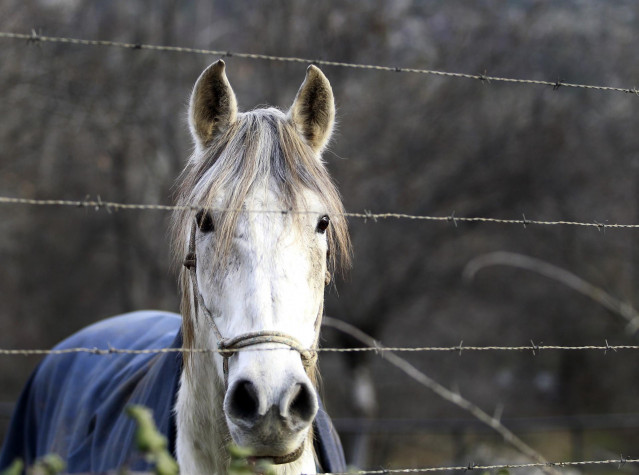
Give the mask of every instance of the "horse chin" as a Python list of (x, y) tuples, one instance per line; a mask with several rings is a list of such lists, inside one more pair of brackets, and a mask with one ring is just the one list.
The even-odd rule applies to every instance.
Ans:
[(229, 422), (228, 423), (231, 436), (236, 445), (250, 449), (252, 456), (257, 458), (276, 459), (292, 461), (299, 457), (304, 447), (305, 441), (308, 436), (310, 425), (300, 430), (296, 430), (292, 431), (283, 424), (272, 423), (266, 420), (258, 427), (254, 427), (249, 430)]

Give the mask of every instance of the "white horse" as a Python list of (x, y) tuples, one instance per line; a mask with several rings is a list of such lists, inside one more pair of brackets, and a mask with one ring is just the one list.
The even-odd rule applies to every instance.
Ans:
[[(308, 68), (307, 75), (288, 114), (271, 108), (238, 114), (236, 98), (224, 72), (224, 62), (218, 61), (203, 72), (196, 84), (190, 101), (189, 121), (196, 148), (183, 175), (179, 204), (187, 206), (202, 205), (198, 213), (188, 210), (176, 214), (175, 222), (177, 258), (191, 253), (198, 264), (182, 271), (182, 311), (185, 348), (218, 348), (221, 337), (228, 341), (265, 332), (268, 338), (254, 342), (255, 348), (269, 351), (244, 351), (228, 356), (226, 367), (220, 354), (190, 356), (183, 371), (177, 405), (177, 456), (184, 473), (223, 473), (228, 458), (225, 449), (230, 437), (240, 446), (250, 447), (256, 455), (282, 461), (278, 473), (313, 473), (315, 469), (310, 426), (318, 407), (314, 373), (316, 361), (303, 353), (306, 363), (289, 347), (316, 348), (323, 309), (324, 288), (331, 270), (329, 248), (342, 257), (349, 244), (341, 201), (319, 157), (333, 130), (335, 108), (330, 83), (314, 65)], [(289, 336), (293, 343), (283, 344), (276, 332)]]
[(323, 307), (324, 289), (336, 264), (345, 264), (348, 257), (348, 233), (339, 195), (319, 157), (331, 136), (336, 112), (330, 83), (318, 68), (311, 66), (288, 114), (276, 109), (261, 109), (239, 114), (236, 99), (225, 74), (225, 63), (220, 60), (204, 71), (196, 83), (190, 102), (189, 121), (196, 148), (183, 175), (179, 203), (186, 207), (174, 217), (176, 258), (188, 257), (181, 275), (184, 347), (188, 349), (254, 345), (249, 351), (193, 355), (187, 357), (177, 401), (177, 457), (184, 474), (224, 473), (228, 457), (225, 450), (230, 439), (241, 446), (250, 447), (257, 456), (278, 460), (277, 473), (312, 473), (316, 470), (312, 447), (311, 423), (318, 407), (315, 383), (316, 355), (303, 350), (317, 347)]
[[(218, 61), (205, 70), (197, 81), (190, 101), (189, 124), (196, 145), (181, 179), (178, 208), (173, 219), (175, 255), (181, 266), (182, 317), (162, 312), (140, 312), (106, 320), (85, 329), (61, 343), (57, 348), (88, 347), (141, 349), (184, 346), (183, 359), (175, 354), (98, 356), (75, 353), (45, 357), (20, 397), (0, 459), (0, 471), (18, 456), (27, 462), (52, 451), (67, 459), (69, 471), (107, 471), (125, 463), (136, 469), (144, 467), (144, 460), (135, 462), (132, 447), (134, 426), (121, 412), (131, 402), (152, 406), (156, 423), (173, 445), (182, 474), (227, 474), (230, 441), (252, 450), (255, 457), (273, 460), (277, 474), (315, 473), (316, 469), (313, 446), (312, 424), (318, 410), (316, 387), (316, 352), (323, 309), (324, 288), (336, 268), (349, 263), (349, 240), (342, 202), (320, 158), (334, 126), (335, 107), (330, 83), (317, 67), (310, 68), (289, 112), (268, 108), (241, 113), (226, 76), (224, 62)], [(316, 422), (320, 442), (331, 438), (323, 412)], [(214, 349), (210, 352), (190, 352), (197, 349)]]

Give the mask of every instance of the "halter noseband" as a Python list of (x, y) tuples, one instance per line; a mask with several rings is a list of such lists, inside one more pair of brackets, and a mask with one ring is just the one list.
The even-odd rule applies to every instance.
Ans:
[[(262, 331), (246, 333), (229, 339), (224, 338), (219, 330), (211, 313), (204, 301), (199, 289), (197, 279), (197, 259), (195, 245), (195, 237), (198, 223), (194, 222), (192, 227), (189, 244), (189, 249), (184, 261), (184, 265), (190, 272), (194, 301), (194, 308), (196, 316), (200, 307), (207, 317), (211, 327), (217, 338), (219, 352), (223, 359), (224, 388), (228, 387), (229, 361), (230, 357), (241, 349), (251, 346), (262, 344), (284, 344), (300, 354), (303, 365), (307, 371), (314, 366), (317, 359), (317, 351), (306, 349), (297, 339), (285, 333), (277, 331)], [(315, 326), (316, 342), (320, 320), (318, 314)]]

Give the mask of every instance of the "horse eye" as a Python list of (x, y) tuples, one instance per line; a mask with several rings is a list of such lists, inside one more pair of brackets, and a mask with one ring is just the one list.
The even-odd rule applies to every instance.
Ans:
[(317, 232), (321, 234), (324, 234), (329, 225), (330, 221), (330, 220), (329, 216), (325, 215), (319, 219), (319, 220), (317, 224), (316, 231)]
[(213, 220), (209, 212), (204, 210), (200, 210), (196, 215), (195, 219), (198, 226), (201, 232), (205, 233), (209, 233), (214, 231), (214, 225)]

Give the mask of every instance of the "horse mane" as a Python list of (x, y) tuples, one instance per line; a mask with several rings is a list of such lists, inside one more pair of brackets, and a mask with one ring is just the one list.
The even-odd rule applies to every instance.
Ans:
[[(184, 349), (194, 349), (195, 324), (193, 317), (191, 284), (189, 273), (182, 265), (188, 247), (188, 234), (198, 209), (209, 209), (214, 218), (216, 236), (214, 254), (216, 271), (221, 271), (228, 257), (237, 223), (247, 197), (256, 186), (274, 185), (285, 208), (273, 211), (288, 212), (296, 225), (301, 222), (299, 211), (305, 189), (317, 193), (331, 219), (327, 234), (329, 248), (328, 269), (331, 273), (348, 268), (351, 255), (350, 242), (344, 210), (339, 193), (319, 156), (307, 144), (284, 113), (278, 109), (268, 108), (238, 114), (237, 119), (205, 149), (196, 148), (180, 178), (177, 190), (177, 207), (172, 219), (173, 251), (175, 263), (181, 267), (180, 278), (182, 326)], [(189, 369), (189, 352), (184, 354), (185, 368)]]

